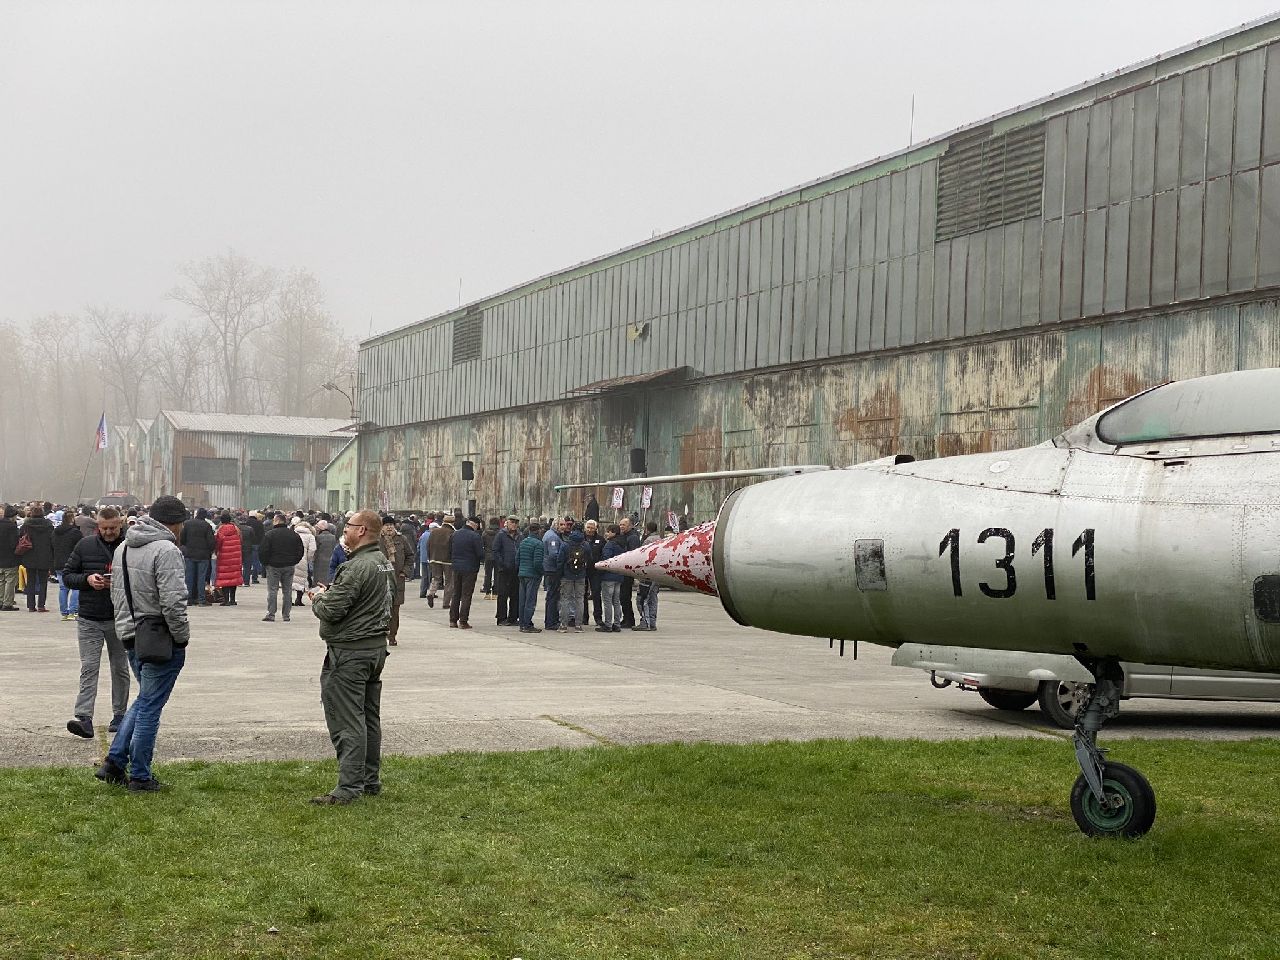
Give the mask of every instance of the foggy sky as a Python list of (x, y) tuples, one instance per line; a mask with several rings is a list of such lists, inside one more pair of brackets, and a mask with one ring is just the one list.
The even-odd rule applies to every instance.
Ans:
[(20, 321), (49, 312), (77, 312), (89, 303), (182, 316), (182, 307), (164, 300), (179, 263), (232, 248), (270, 266), (309, 268), (327, 289), (330, 309), (348, 332), (362, 338), (439, 312), (465, 302), (906, 146), (912, 93), (916, 98), (914, 137), (918, 141), (1270, 13), (1270, 4), (1253, 0), (1138, 2), (801, 2), (396, 2), (66, 2), (0, 0), (0, 317)]

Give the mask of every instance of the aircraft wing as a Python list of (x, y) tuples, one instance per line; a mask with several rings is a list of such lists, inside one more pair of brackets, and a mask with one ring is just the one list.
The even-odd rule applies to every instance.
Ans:
[(637, 486), (754, 477), (776, 477), (832, 470), (830, 465), (790, 465), (785, 466), (648, 477), (642, 477), (571, 484), (557, 485), (553, 488), (557, 491), (588, 488)]

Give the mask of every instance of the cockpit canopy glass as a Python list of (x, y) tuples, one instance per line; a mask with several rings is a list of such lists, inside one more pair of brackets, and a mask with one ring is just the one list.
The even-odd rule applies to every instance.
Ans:
[(1280, 367), (1215, 375), (1170, 383), (1138, 396), (1114, 408), (1099, 419), (1096, 429), (1099, 439), (1108, 444), (1122, 445), (1174, 439), (1280, 432)]

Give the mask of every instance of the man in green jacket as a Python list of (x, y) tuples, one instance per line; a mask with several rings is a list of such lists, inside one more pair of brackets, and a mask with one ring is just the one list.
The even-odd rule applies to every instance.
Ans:
[(382, 525), (377, 513), (363, 509), (348, 521), (342, 536), (348, 558), (329, 587), (317, 586), (310, 591), (313, 612), (320, 621), (319, 635), (328, 645), (319, 683), (326, 722), (337, 755), (339, 772), (338, 784), (332, 792), (311, 799), (316, 805), (345, 805), (363, 796), (381, 793), (380, 768), (381, 727), (380, 720), (381, 675), (388, 652), (387, 641), (393, 601), (395, 568), (378, 546)]

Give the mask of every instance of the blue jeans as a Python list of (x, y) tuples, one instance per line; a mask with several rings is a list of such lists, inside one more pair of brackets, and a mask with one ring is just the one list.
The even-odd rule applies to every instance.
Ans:
[(545, 629), (550, 630), (557, 629), (559, 622), (559, 601), (561, 574), (557, 573), (544, 574), (544, 579), (546, 590), (546, 600), (544, 622)]
[(533, 624), (532, 620), (536, 609), (541, 577), (519, 577), (519, 623), (522, 628), (532, 628)]
[(193, 605), (206, 602), (205, 597), (205, 588), (209, 578), (211, 562), (207, 560), (195, 560), (187, 559), (185, 563), (188, 598), (188, 604)]
[[(259, 545), (253, 545), (251, 551), (251, 569), (253, 580), (256, 583), (266, 573), (259, 559)], [(246, 583), (250, 582), (246, 578)]]
[(59, 584), (59, 609), (61, 615), (78, 614), (78, 607), (79, 591), (69, 588), (65, 585), (63, 572), (59, 570), (56, 574)]
[(175, 648), (172, 660), (164, 664), (141, 664), (132, 648), (127, 651), (130, 668), (139, 682), (138, 694), (122, 720), (106, 758), (122, 770), (126, 769), (131, 780), (147, 780), (152, 778), (151, 764), (162, 711), (168, 700), (185, 662), (186, 647)]
[(656, 627), (659, 587), (655, 585), (642, 585), (640, 599), (638, 606), (638, 619), (641, 625), (648, 627)]

